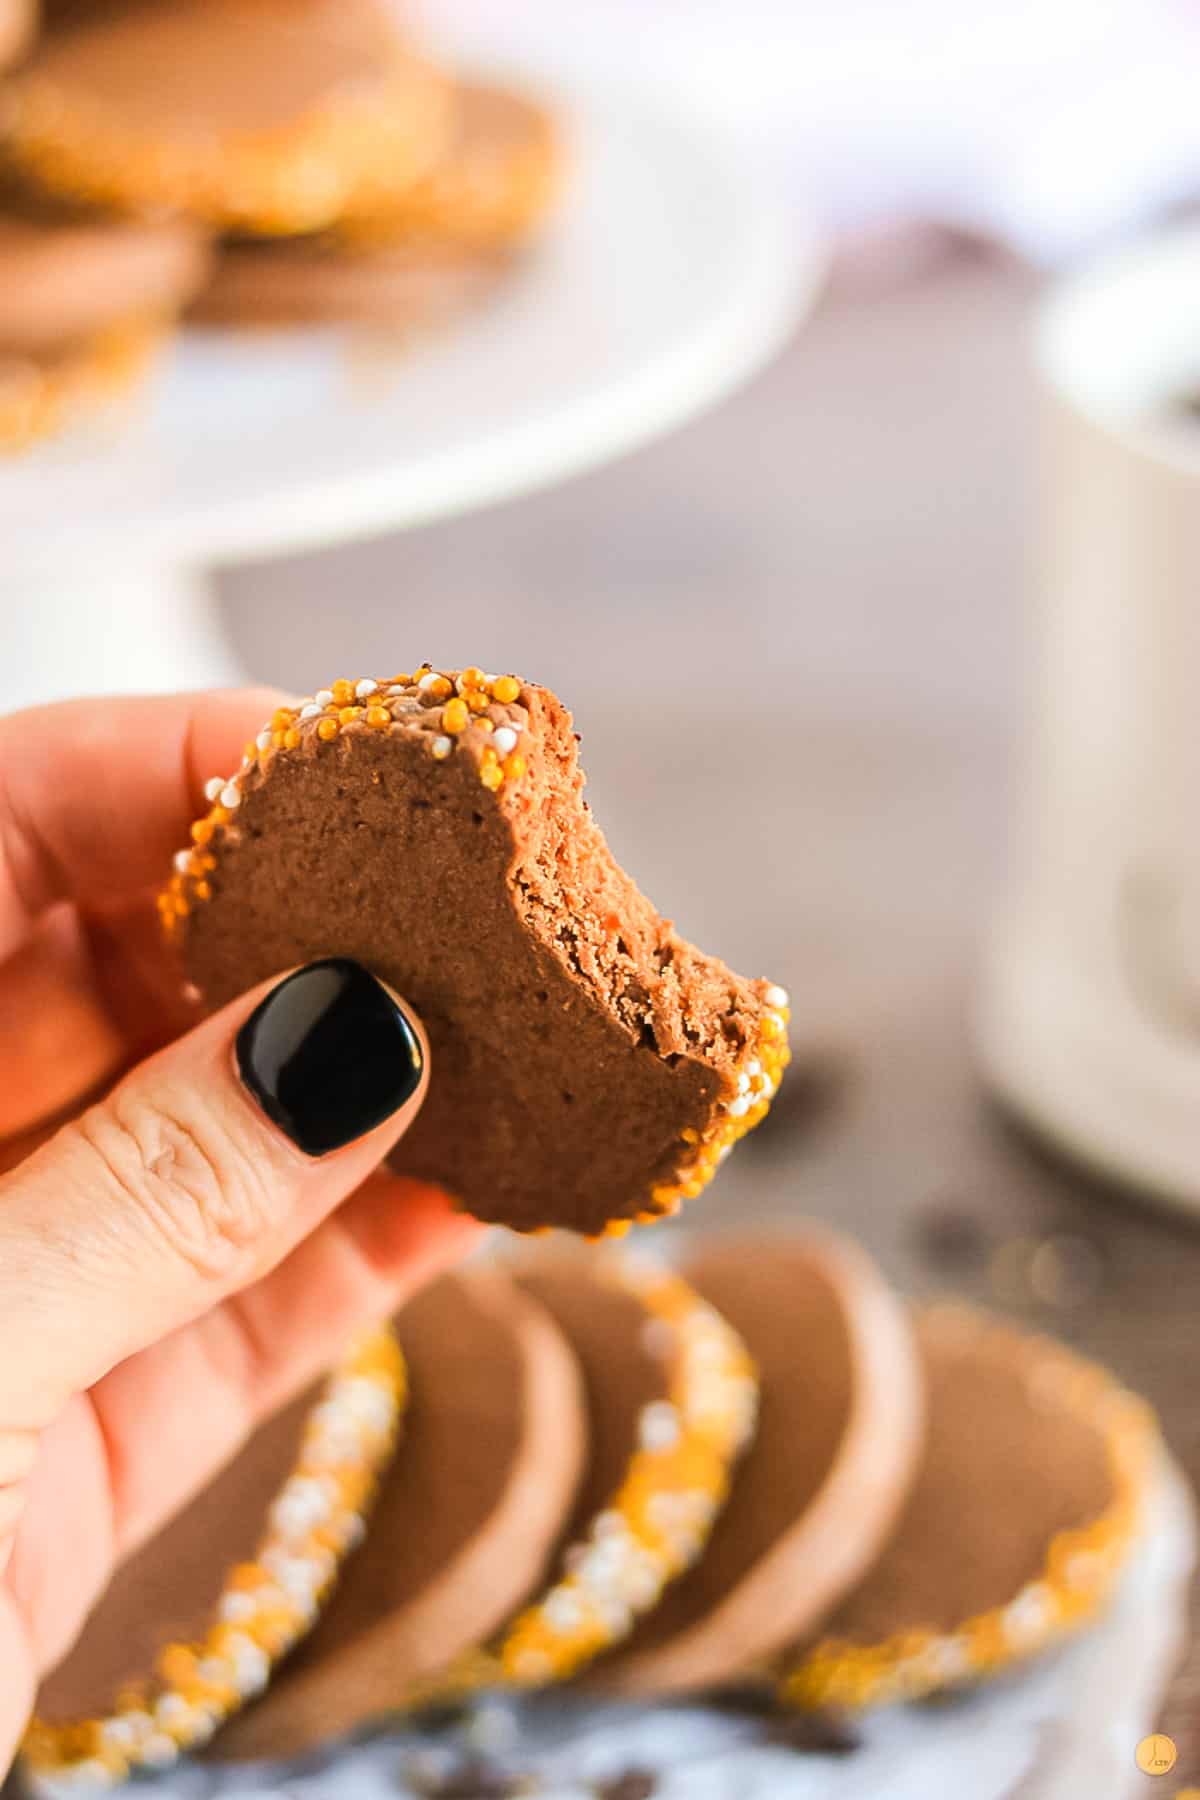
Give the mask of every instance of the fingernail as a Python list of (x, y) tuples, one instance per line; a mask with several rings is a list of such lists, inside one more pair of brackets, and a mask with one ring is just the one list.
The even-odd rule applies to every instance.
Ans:
[(236, 1040), (236, 1059), (241, 1078), (265, 1113), (305, 1154), (315, 1157), (336, 1150), (378, 1126), (408, 1101), (419, 1087), (424, 1061), (421, 1043), (411, 1021), (393, 995), (362, 966), (348, 959), (327, 959), (294, 972), (269, 993), (242, 1026)]

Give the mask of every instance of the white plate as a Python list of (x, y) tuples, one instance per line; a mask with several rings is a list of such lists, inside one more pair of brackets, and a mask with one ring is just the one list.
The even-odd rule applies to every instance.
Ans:
[(722, 135), (631, 98), (592, 96), (569, 105), (573, 166), (560, 222), (546, 243), (495, 301), (453, 328), (402, 349), (333, 328), (249, 333), (187, 331), (152, 394), (116, 426), (97, 426), (0, 464), (0, 541), (9, 578), (102, 560), (132, 566), (245, 558), (422, 522), (522, 492), (608, 459), (685, 419), (736, 384), (778, 347), (814, 290), (822, 264), (814, 243), (798, 243), (795, 224)]

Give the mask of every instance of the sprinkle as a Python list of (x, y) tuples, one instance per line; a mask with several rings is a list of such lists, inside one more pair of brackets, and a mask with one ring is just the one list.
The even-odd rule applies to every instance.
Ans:
[(212, 839), (215, 827), (211, 819), (202, 819), (195, 822), (191, 828), (191, 835), (195, 843), (201, 845), (206, 844)]
[(301, 710), (299, 716), (301, 720), (306, 720), (319, 715), (322, 710), (321, 706), (315, 700), (306, 704)]
[(357, 698), (363, 699), (376, 692), (378, 684), (373, 679), (365, 678), (357, 682), (354, 691)]
[(213, 777), (206, 782), (204, 788), (205, 797), (211, 802), (217, 799), (225, 785), (224, 777)]
[(284, 731), (293, 721), (294, 715), (291, 708), (282, 707), (275, 710), (269, 725), (273, 732)]
[(515, 749), (518, 741), (518, 732), (510, 726), (505, 725), (496, 729), (493, 738), (493, 742), (499, 754), (505, 756)]
[(240, 805), (242, 796), (240, 789), (233, 781), (223, 787), (219, 796), (221, 805), (231, 810), (235, 809)]
[(331, 692), (332, 700), (340, 707), (347, 707), (355, 699), (355, 684), (345, 679), (338, 679), (332, 685)]
[(465, 693), (469, 690), (477, 690), (486, 687), (487, 679), (482, 669), (475, 666), (471, 666), (461, 671), (457, 679), (457, 685), (460, 693)]
[(672, 1448), (678, 1441), (680, 1433), (680, 1422), (677, 1410), (671, 1403), (664, 1401), (650, 1402), (643, 1408), (639, 1418), (639, 1441), (642, 1447), (651, 1451), (660, 1451)]
[(421, 692), (431, 695), (436, 698), (443, 698), (448, 697), (452, 690), (452, 685), (446, 677), (430, 669), (421, 676), (416, 685)]
[(492, 791), (498, 790), (503, 783), (504, 777), (504, 771), (497, 760), (482, 762), (480, 769), (480, 780), (485, 787)]
[(432, 753), (436, 760), (444, 760), (449, 756), (453, 748), (453, 742), (451, 738), (443, 734), (433, 739), (432, 748)]
[(264, 752), (270, 749), (273, 741), (272, 734), (269, 730), (265, 730), (259, 733), (255, 741), (255, 747), (260, 752)]
[(492, 685), (493, 696), (496, 701), (507, 704), (515, 702), (519, 698), (521, 691), (521, 683), (514, 677), (510, 675), (504, 675), (496, 679)]
[(356, 705), (347, 704), (342, 706), (337, 715), (339, 722), (343, 724), (350, 724), (359, 718), (363, 712), (363, 708)]
[(331, 706), (334, 702), (334, 697), (331, 689), (322, 689), (314, 697), (315, 704), (322, 709)]
[(324, 741), (330, 741), (338, 735), (339, 727), (337, 720), (331, 716), (323, 717), (317, 727), (317, 736)]
[(466, 728), (470, 717), (466, 703), (462, 698), (456, 697), (446, 701), (441, 713), (441, 725), (445, 733), (458, 734)]
[(284, 734), (284, 748), (291, 750), (299, 747), (301, 740), (301, 734), (298, 726), (291, 726)]
[(503, 765), (503, 775), (506, 780), (514, 781), (520, 778), (525, 772), (525, 760), (521, 752), (515, 751), (508, 756)]
[(775, 1009), (786, 1008), (789, 1004), (789, 995), (786, 989), (776, 984), (772, 984), (767, 987), (764, 997), (766, 1004)]
[(181, 874), (185, 874), (189, 871), (192, 853), (187, 850), (181, 850), (174, 855), (174, 867)]
[(366, 724), (373, 729), (387, 729), (391, 723), (391, 716), (387, 708), (381, 705), (372, 705), (366, 709), (365, 720)]

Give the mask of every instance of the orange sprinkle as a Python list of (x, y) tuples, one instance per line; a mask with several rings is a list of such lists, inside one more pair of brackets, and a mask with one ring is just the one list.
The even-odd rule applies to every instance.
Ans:
[(510, 675), (505, 675), (497, 678), (493, 685), (492, 691), (495, 700), (507, 704), (515, 702), (519, 697), (521, 690), (521, 684), (516, 678)]
[(247, 760), (253, 761), (257, 754), (257, 743), (253, 740), (249, 740), (244, 747), (244, 755)]
[(194, 898), (201, 900), (207, 900), (211, 898), (212, 894), (212, 888), (210, 883), (206, 880), (201, 879), (196, 882), (193, 891)]
[(194, 842), (199, 845), (204, 845), (211, 841), (215, 828), (211, 819), (206, 818), (196, 821), (191, 828), (191, 835)]
[(345, 707), (352, 703), (356, 697), (355, 684), (347, 679), (337, 679), (331, 685), (330, 691), (337, 706)]
[(329, 715), (320, 719), (317, 726), (317, 734), (320, 739), (327, 742), (332, 740), (338, 735), (339, 727), (337, 720)]
[(446, 699), (453, 693), (453, 686), (449, 679), (443, 675), (439, 674), (429, 683), (423, 691), (437, 699)]
[(293, 723), (294, 715), (290, 708), (278, 708), (272, 716), (270, 729), (275, 732), (284, 731)]
[(365, 716), (366, 724), (373, 729), (385, 729), (391, 724), (391, 716), (386, 707), (377, 704), (368, 707)]
[(513, 750), (503, 764), (504, 777), (509, 780), (517, 780), (525, 771), (526, 766), (524, 757), (520, 751)]
[(301, 735), (298, 727), (292, 726), (284, 733), (284, 747), (290, 750), (298, 747), (301, 740)]
[(284, 748), (285, 744), (286, 732), (282, 729), (278, 729), (272, 733), (272, 747), (278, 750)]
[(442, 710), (441, 717), (441, 724), (444, 731), (451, 734), (457, 734), (466, 728), (470, 717), (467, 705), (463, 699), (455, 697), (447, 701)]
[(462, 670), (458, 678), (459, 693), (464, 693), (469, 689), (483, 689), (486, 685), (486, 677), (483, 671), (474, 665)]
[(338, 720), (343, 724), (348, 724), (359, 718), (363, 712), (363, 707), (355, 705), (343, 705), (337, 715)]

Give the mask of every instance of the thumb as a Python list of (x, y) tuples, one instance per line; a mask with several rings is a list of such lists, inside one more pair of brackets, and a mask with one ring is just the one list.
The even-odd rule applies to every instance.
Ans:
[(378, 1165), (415, 1116), (427, 1084), (428, 1055), (421, 1028), (394, 995), (358, 964), (341, 960), (314, 963), (240, 999), (134, 1069), (105, 1100), (62, 1129), (0, 1183), (0, 1425), (36, 1431), (54, 1417), (72, 1394), (93, 1385), (110, 1367), (194, 1318), (272, 1268)]

